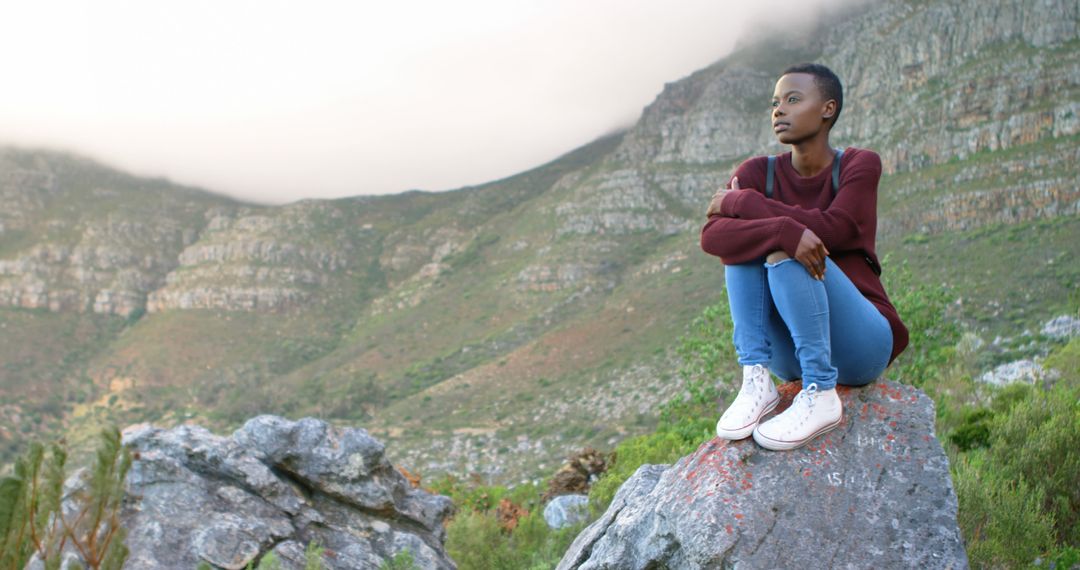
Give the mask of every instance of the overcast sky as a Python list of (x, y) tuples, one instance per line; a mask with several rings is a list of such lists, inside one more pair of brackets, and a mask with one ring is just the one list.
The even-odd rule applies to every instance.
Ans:
[[(718, 0), (432, 0), (364, 1), (178, 0), (4, 1), (0, 14), (0, 143), (69, 150), (139, 175), (158, 176), (256, 202), (283, 203), (305, 198), (391, 193), (412, 189), (443, 190), (499, 179), (543, 163), (615, 129), (631, 125), (664, 86), (725, 56), (754, 23), (781, 11), (793, 23), (801, 16), (780, 0), (733, 2)], [(795, 9), (807, 14), (813, 8), (805, 2)]]

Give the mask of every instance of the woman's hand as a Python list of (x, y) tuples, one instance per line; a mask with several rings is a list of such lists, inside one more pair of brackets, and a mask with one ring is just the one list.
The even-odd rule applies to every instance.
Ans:
[(824, 280), (825, 272), (825, 260), (828, 255), (828, 251), (818, 236), (809, 229), (805, 229), (796, 250), (795, 259), (800, 262), (815, 279)]
[(707, 216), (720, 215), (721, 213), (721, 204), (724, 198), (731, 192), (738, 191), (739, 189), (738, 180), (736, 176), (731, 182), (731, 188), (719, 188), (714, 194), (707, 210)]

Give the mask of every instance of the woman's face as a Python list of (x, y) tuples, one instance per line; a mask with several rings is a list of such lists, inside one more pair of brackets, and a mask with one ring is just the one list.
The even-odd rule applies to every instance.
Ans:
[(824, 129), (828, 129), (828, 121), (835, 112), (835, 102), (831, 99), (826, 102), (817, 86), (813, 75), (802, 73), (791, 73), (782, 76), (776, 84), (772, 100), (772, 110), (771, 115), (774, 132), (782, 144), (795, 144), (812, 138)]

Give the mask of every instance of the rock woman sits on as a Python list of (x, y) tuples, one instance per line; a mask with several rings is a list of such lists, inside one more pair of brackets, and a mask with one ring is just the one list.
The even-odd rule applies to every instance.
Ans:
[[(794, 449), (841, 424), (843, 408), (835, 385), (862, 386), (876, 380), (908, 343), (908, 332), (879, 281), (880, 269), (875, 250), (877, 188), (881, 173), (881, 159), (873, 151), (851, 147), (837, 151), (830, 146), (829, 133), (844, 107), (841, 83), (832, 71), (820, 64), (800, 64), (787, 69), (775, 84), (770, 115), (774, 133), (792, 151), (773, 157), (754, 157), (737, 166), (728, 188), (719, 189), (710, 202), (700, 240), (703, 250), (722, 259), (734, 325), (734, 344), (743, 372), (741, 391), (717, 422), (718, 437), (734, 440), (752, 435), (760, 446), (773, 450)], [(802, 379), (802, 390), (789, 408), (767, 421), (760, 422), (781, 400), (769, 372), (786, 381)]]

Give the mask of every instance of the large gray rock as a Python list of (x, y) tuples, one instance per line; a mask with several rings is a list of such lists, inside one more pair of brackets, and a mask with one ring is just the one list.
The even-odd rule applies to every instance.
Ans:
[(451, 500), (416, 489), (385, 459), (383, 445), (361, 429), (338, 429), (314, 418), (293, 422), (276, 416), (262, 416), (252, 419), (230, 437), (217, 437), (199, 426), (181, 426), (168, 431), (143, 424), (125, 429), (124, 440), (137, 456), (127, 477), (128, 497), (120, 520), (129, 532), (126, 543), (131, 552), (126, 567), (143, 569), (194, 568), (203, 560), (218, 568), (241, 569), (272, 550), (285, 568), (303, 568), (305, 545), (315, 540), (324, 548), (323, 565), (329, 569), (376, 568), (406, 549), (421, 568), (448, 569), (456, 568), (443, 549), (445, 534), (443, 523), (452, 510)]
[(543, 515), (547, 525), (551, 528), (557, 529), (588, 520), (588, 496), (579, 494), (556, 496), (545, 507)]
[[(620, 489), (605, 514), (579, 535), (560, 563), (558, 569), (731, 568), (966, 568), (967, 558), (956, 521), (957, 502), (950, 480), (947, 459), (934, 434), (934, 403), (919, 389), (881, 380), (864, 388), (838, 388), (846, 412), (841, 426), (796, 451), (774, 452), (762, 449), (749, 438), (734, 442), (714, 438), (672, 466), (643, 465)], [(780, 387), (784, 398), (776, 413), (787, 407), (800, 386), (796, 383)]]

